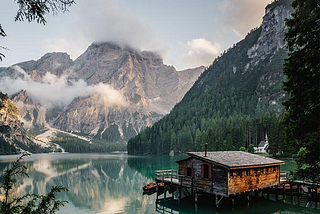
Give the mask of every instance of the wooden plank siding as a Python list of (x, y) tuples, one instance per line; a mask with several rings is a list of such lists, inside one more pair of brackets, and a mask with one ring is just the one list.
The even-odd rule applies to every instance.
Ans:
[[(280, 182), (280, 167), (278, 166), (275, 166), (271, 167), (258, 167), (245, 170), (246, 169), (240, 170), (234, 170), (229, 172), (228, 175), (228, 195), (260, 189), (266, 188), (272, 186), (278, 185)], [(263, 169), (263, 173), (261, 173), (261, 169)], [(268, 169), (268, 173), (267, 170), (265, 170)], [(275, 167), (275, 172), (274, 170)]]
[[(182, 181), (182, 185), (195, 188), (195, 189), (210, 193), (212, 193), (212, 179), (210, 179), (202, 178), (202, 175), (201, 166), (204, 162), (200, 160), (193, 158), (191, 158), (186, 160), (179, 163), (179, 175), (183, 176)], [(192, 180), (192, 176), (186, 176), (186, 172), (187, 168), (193, 168), (193, 178)], [(212, 164), (208, 163), (205, 163), (211, 166), (212, 169)], [(193, 181), (193, 183), (190, 182)]]
[[(182, 176), (181, 181), (182, 181), (182, 185), (191, 188), (202, 191), (202, 192), (211, 193), (222, 195), (227, 195), (227, 188), (228, 174), (226, 170), (219, 168), (212, 164), (198, 159), (192, 158), (188, 158), (190, 159), (184, 160), (179, 162), (179, 168), (178, 173)], [(211, 172), (209, 178), (203, 178), (202, 169), (202, 164), (207, 164)], [(193, 176), (186, 176), (186, 172), (187, 168), (193, 168)]]
[[(265, 188), (272, 186), (278, 185), (280, 182), (280, 165), (267, 167), (263, 166), (255, 166), (255, 168), (250, 168), (233, 170), (229, 171), (226, 169), (208, 162), (194, 158), (189, 158), (185, 160), (179, 161), (179, 166), (178, 173), (180, 176), (180, 181), (182, 186), (195, 189), (203, 192), (220, 195), (227, 196), (239, 193)], [(211, 178), (203, 178), (202, 169), (203, 164), (209, 165), (211, 169)], [(192, 168), (192, 176), (187, 176), (187, 168)], [(261, 173), (261, 169), (263, 169), (263, 173)]]
[(265, 188), (275, 186), (280, 184), (280, 165), (284, 164), (283, 161), (257, 155), (239, 151), (219, 151), (217, 152), (210, 152), (206, 153), (200, 152), (188, 152), (189, 158), (178, 161), (179, 167), (178, 173), (180, 185), (184, 187), (188, 187), (194, 190), (224, 196), (229, 196), (234, 194), (246, 192)]

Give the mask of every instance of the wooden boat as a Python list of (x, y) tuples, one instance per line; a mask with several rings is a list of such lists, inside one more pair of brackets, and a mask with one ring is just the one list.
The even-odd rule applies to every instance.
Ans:
[[(150, 194), (148, 195), (155, 193), (157, 184), (156, 182), (152, 182), (148, 184), (143, 187), (143, 190), (144, 194)], [(163, 189), (164, 185), (164, 183), (158, 183), (158, 187)]]

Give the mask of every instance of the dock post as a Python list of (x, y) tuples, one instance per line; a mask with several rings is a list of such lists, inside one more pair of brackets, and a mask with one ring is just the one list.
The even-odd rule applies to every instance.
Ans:
[(194, 194), (193, 181), (193, 176), (191, 179), (191, 194)]
[(222, 195), (219, 201), (218, 195), (215, 195), (216, 209), (220, 208), (219, 207), (219, 204), (223, 197)]
[(215, 197), (216, 209), (218, 208), (219, 204), (218, 200), (218, 196), (216, 194)]
[(257, 190), (254, 190), (254, 194), (256, 202), (257, 201), (259, 201), (259, 197), (258, 192)]
[(198, 201), (198, 197), (196, 189), (194, 192), (194, 197), (196, 205)]
[(247, 206), (250, 206), (250, 199), (249, 192), (246, 193)]
[(291, 200), (291, 204), (293, 204), (293, 186), (291, 182), (290, 185), (290, 190)]
[(278, 192), (276, 187), (275, 189), (276, 193), (275, 194), (275, 200), (278, 201)]
[(166, 199), (166, 185), (164, 185), (164, 199)]
[(199, 211), (198, 210), (198, 203), (197, 205), (198, 201), (198, 195), (196, 190), (194, 190), (194, 196), (195, 208), (195, 212)]
[(267, 200), (271, 199), (270, 198), (269, 195), (270, 189), (269, 187), (267, 190)]
[(283, 182), (283, 202), (285, 202), (286, 198), (286, 193), (285, 184)]
[(234, 210), (235, 199), (233, 194), (231, 201), (232, 201), (232, 210)]
[(181, 198), (181, 187), (179, 187), (178, 190), (178, 201), (180, 204)]
[(301, 200), (300, 195), (301, 194), (300, 191), (301, 191), (300, 188), (300, 184), (297, 184), (297, 191), (298, 199), (297, 197), (298, 201), (298, 205), (300, 205), (301, 201), (300, 198)]
[(156, 201), (158, 201), (159, 194), (158, 191), (159, 190), (158, 183), (156, 183), (156, 192), (157, 196)]
[(319, 188), (315, 187), (315, 197), (316, 195), (315, 200), (315, 208), (319, 207), (318, 206), (318, 200), (319, 198), (318, 193), (318, 189)]

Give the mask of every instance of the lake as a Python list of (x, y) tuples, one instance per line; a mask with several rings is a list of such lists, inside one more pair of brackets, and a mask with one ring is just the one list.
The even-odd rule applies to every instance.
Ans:
[[(156, 204), (156, 194), (149, 196), (142, 194), (142, 187), (146, 184), (154, 180), (154, 171), (160, 169), (177, 169), (177, 165), (175, 161), (187, 157), (182, 155), (176, 155), (172, 157), (168, 155), (132, 156), (125, 154), (65, 154), (35, 154), (29, 157), (24, 158), (22, 163), (27, 166), (30, 177), (22, 179), (18, 182), (16, 194), (24, 194), (28, 192), (43, 194), (49, 191), (51, 186), (60, 185), (68, 188), (70, 192), (60, 193), (59, 199), (70, 201), (57, 213), (62, 214), (70, 214), (75, 213), (79, 214), (108, 213), (167, 213), (195, 213), (195, 208), (191, 198), (184, 198), (179, 205), (178, 200), (170, 200)], [(197, 213), (243, 213), (319, 213), (319, 209), (310, 208), (306, 208), (290, 204), (290, 199), (287, 203), (263, 200), (254, 203), (250, 203), (249, 207), (243, 204), (238, 205), (233, 209), (227, 205), (222, 206), (218, 211), (215, 210), (213, 202), (207, 203), (208, 198), (203, 198), (197, 209)], [(18, 156), (0, 156), (0, 166), (1, 176), (8, 165), (15, 160)]]

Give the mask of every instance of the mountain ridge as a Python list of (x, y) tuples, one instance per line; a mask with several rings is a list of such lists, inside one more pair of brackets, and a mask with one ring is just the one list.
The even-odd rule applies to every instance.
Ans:
[(171, 112), (152, 126), (128, 141), (128, 150), (130, 154), (153, 153), (168, 153), (173, 150), (175, 152), (202, 151), (207, 142), (210, 150), (237, 150), (243, 146), (248, 148), (249, 144), (257, 145), (264, 138), (267, 133), (272, 144), (283, 143), (283, 130), (279, 121), (282, 109), (282, 102), (287, 98), (282, 89), (282, 81), (284, 77), (282, 70), (284, 60), (287, 56), (286, 44), (283, 40), (286, 28), (285, 19), (290, 17), (293, 8), (287, 6), (288, 1), (280, 0), (268, 5), (260, 27), (252, 30), (246, 37), (215, 59), (213, 63), (201, 75), (184, 97), (174, 108)]
[[(91, 43), (86, 51), (73, 61), (67, 53), (55, 52), (46, 54), (38, 60), (32, 60), (16, 64), (7, 68), (0, 68), (0, 81), (8, 83), (3, 87), (12, 88), (11, 82), (18, 81), (15, 87), (22, 81), (26, 86), (15, 91), (16, 95), (12, 97), (22, 113), (22, 119), (28, 128), (39, 128), (49, 126), (65, 131), (78, 133), (100, 140), (116, 142), (124, 142), (146, 127), (151, 125), (169, 112), (174, 105), (179, 101), (197, 79), (200, 73), (204, 70), (203, 66), (183, 71), (178, 71), (172, 66), (165, 65), (159, 54), (148, 51), (140, 51), (126, 46), (122, 47), (113, 43), (99, 43)], [(31, 87), (37, 87), (44, 93), (61, 93), (61, 100), (71, 100), (67, 105), (41, 102), (38, 97), (34, 95), (34, 90), (30, 90)], [(58, 87), (56, 91), (48, 90), (47, 86)], [(60, 94), (48, 94), (46, 98), (55, 97)], [(123, 100), (122, 104), (119, 100)]]

